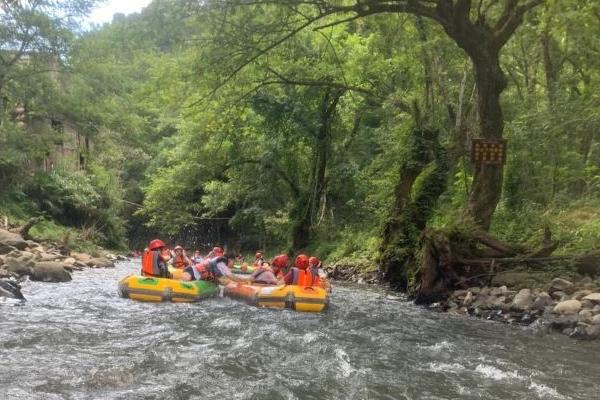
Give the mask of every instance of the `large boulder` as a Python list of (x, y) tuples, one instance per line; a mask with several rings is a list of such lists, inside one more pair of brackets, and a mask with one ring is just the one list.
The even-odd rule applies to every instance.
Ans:
[(113, 268), (115, 267), (114, 262), (106, 258), (100, 257), (97, 258), (93, 258), (86, 262), (87, 265), (92, 268)]
[(29, 275), (31, 271), (33, 264), (31, 261), (23, 261), (13, 257), (7, 257), (5, 260), (5, 265), (3, 265), (3, 269), (20, 277), (20, 276)]
[(15, 298), (13, 299), (26, 300), (21, 292), (21, 287), (17, 282), (10, 280), (0, 280), (0, 297)]
[(581, 302), (577, 300), (567, 300), (559, 303), (554, 307), (553, 312), (557, 314), (577, 314), (581, 310), (582, 306)]
[(522, 311), (528, 310), (532, 307), (533, 303), (533, 298), (531, 290), (526, 288), (527, 289), (521, 289), (515, 296), (511, 304), (511, 308)]
[(60, 262), (43, 261), (35, 264), (30, 279), (34, 281), (53, 282), (64, 282), (69, 281), (72, 279), (70, 274), (65, 268), (64, 264)]
[(575, 288), (574, 284), (572, 282), (562, 278), (555, 278), (551, 281), (549, 293), (561, 291), (562, 292), (569, 294), (573, 293)]
[(591, 293), (582, 298), (585, 300), (590, 301), (597, 304), (600, 304), (600, 293)]
[(545, 308), (552, 305), (553, 301), (551, 297), (545, 292), (540, 292), (535, 299), (531, 307), (533, 310), (537, 310), (541, 311), (545, 310)]
[(28, 243), (19, 235), (2, 229), (0, 229), (0, 242), (6, 245), (11, 246), (20, 250), (23, 250), (28, 247)]

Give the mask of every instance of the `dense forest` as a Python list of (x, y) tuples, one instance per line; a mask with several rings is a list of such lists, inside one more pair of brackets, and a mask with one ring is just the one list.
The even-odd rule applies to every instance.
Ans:
[[(476, 236), (526, 249), (539, 248), (552, 232), (553, 251), (560, 256), (592, 251), (600, 241), (600, 4), (594, 0), (489, 0), (381, 1), (155, 0), (139, 14), (115, 16), (112, 23), (84, 30), (76, 23), (90, 11), (93, 0), (1, 2), (0, 25), (0, 216), (7, 216), (10, 224), (20, 225), (33, 216), (44, 218), (31, 231), (37, 237), (115, 248), (140, 248), (154, 235), (195, 247), (221, 243), (240, 250), (309, 250), (329, 261), (364, 260), (380, 268), (387, 280), (401, 289), (409, 286), (432, 241), (459, 241)], [(471, 156), (475, 138), (507, 145), (504, 162), (481, 164)]]

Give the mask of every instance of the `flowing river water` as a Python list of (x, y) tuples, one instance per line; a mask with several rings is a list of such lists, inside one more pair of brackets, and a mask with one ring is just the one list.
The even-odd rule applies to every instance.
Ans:
[(228, 299), (216, 298), (193, 304), (149, 304), (117, 297), (117, 279), (138, 270), (138, 262), (120, 262), (114, 270), (88, 270), (74, 274), (72, 282), (60, 284), (24, 283), (23, 291), (28, 300), (23, 306), (0, 302), (0, 399), (373, 399), (600, 399), (600, 342), (577, 342), (561, 335), (546, 335), (537, 327), (516, 327), (431, 312), (389, 295), (378, 287), (335, 285), (329, 310), (319, 315), (256, 308)]

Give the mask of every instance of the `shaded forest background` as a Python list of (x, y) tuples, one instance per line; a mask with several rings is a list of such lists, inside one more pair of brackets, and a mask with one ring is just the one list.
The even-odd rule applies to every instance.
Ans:
[[(34, 236), (51, 239), (70, 238), (74, 245), (140, 249), (152, 235), (197, 248), (220, 243), (244, 251), (308, 250), (328, 260), (414, 261), (424, 228), (458, 233), (483, 228), (503, 240), (537, 248), (549, 227), (558, 243), (557, 254), (571, 254), (596, 248), (600, 242), (600, 40), (600, 4), (595, 0), (450, 2), (470, 6), (465, 15), (470, 22), (503, 21), (506, 7), (530, 4), (498, 53), (506, 87), (501, 91), (501, 136), (508, 141), (506, 165), (489, 181), (498, 185), (499, 200), (488, 202), (493, 214), (487, 224), (472, 204), (478, 197), (477, 169), (470, 161), (471, 139), (485, 137), (481, 114), (482, 93), (475, 58), (448, 27), (420, 9), (404, 12), (329, 12), (326, 4), (354, 6), (354, 2), (271, 2), (155, 0), (139, 14), (115, 17), (112, 23), (82, 32), (75, 23), (94, 3), (89, 1), (3, 3), (0, 72), (0, 213), (16, 226), (36, 215), (45, 219), (31, 230)], [(68, 125), (78, 132), (75, 163), (63, 157)]]

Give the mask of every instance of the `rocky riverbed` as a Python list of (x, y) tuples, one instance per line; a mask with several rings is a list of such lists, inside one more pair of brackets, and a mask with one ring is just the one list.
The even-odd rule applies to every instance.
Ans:
[(537, 321), (551, 330), (556, 331), (577, 339), (600, 339), (600, 285), (588, 277), (575, 282), (558, 276), (542, 287), (526, 288), (513, 290), (505, 285), (490, 287), (473, 287), (463, 290), (457, 290), (453, 292), (447, 301), (433, 304), (430, 308), (458, 315), (472, 316), (512, 324), (521, 324), (528, 325)]
[(5, 230), (0, 229), (0, 297), (13, 298), (23, 300), (24, 297), (20, 291), (20, 282), (28, 278), (33, 281), (52, 282), (63, 282), (70, 281), (72, 272), (89, 268), (114, 268), (114, 261), (126, 258), (107, 253), (102, 257), (94, 257), (88, 254), (73, 251), (62, 245), (54, 243), (42, 243), (30, 240), (26, 240), (18, 234)]

